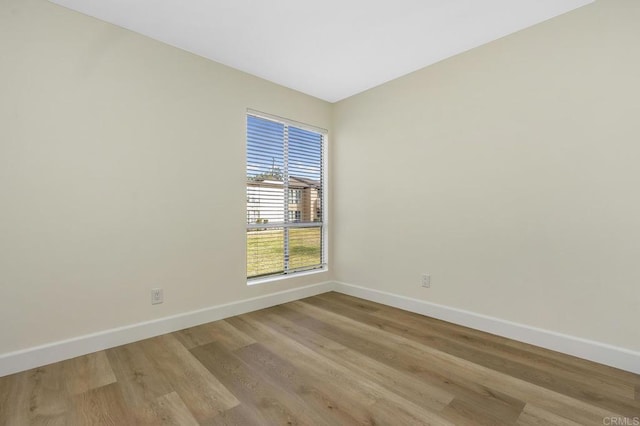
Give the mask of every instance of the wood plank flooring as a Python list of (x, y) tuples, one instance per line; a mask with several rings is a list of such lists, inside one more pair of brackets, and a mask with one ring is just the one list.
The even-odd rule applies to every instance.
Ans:
[(499, 337), (337, 293), (326, 294), (219, 321), (0, 378), (0, 426), (43, 425), (422, 425), (640, 425), (640, 376)]

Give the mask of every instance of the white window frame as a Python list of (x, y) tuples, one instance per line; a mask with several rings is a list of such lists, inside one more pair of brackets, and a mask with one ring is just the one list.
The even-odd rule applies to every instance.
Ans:
[[(321, 240), (321, 255), (322, 263), (319, 267), (312, 269), (300, 271), (286, 271), (282, 273), (265, 276), (251, 278), (247, 277), (247, 285), (253, 285), (277, 281), (325, 272), (329, 271), (329, 240), (328, 236), (329, 210), (328, 191), (329, 185), (328, 161), (329, 149), (329, 138), (328, 131), (329, 130), (293, 120), (251, 109), (247, 109), (245, 117), (245, 145), (247, 140), (246, 130), (248, 117), (253, 116), (282, 123), (286, 125), (322, 134), (323, 138), (322, 151), (322, 205)], [(298, 224), (294, 223), (288, 226), (292, 228), (309, 226), (314, 227), (313, 225), (304, 223)], [(285, 206), (289, 206), (288, 197), (288, 190), (285, 193)], [(246, 226), (247, 230), (253, 227), (248, 224)], [(247, 254), (245, 250), (245, 263), (247, 260)]]

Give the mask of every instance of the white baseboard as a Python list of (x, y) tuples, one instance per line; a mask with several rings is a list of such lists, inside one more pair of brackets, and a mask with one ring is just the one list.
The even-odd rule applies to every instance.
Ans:
[(339, 282), (325, 282), (198, 310), (108, 330), (0, 355), (0, 377), (52, 363), (198, 325), (320, 294), (330, 291), (334, 291), (431, 317), (582, 358), (635, 373), (640, 375), (640, 353), (611, 345), (533, 327), (467, 311), (386, 292)]
[(0, 377), (71, 358), (141, 340), (159, 335), (261, 309), (319, 294), (333, 290), (335, 285), (332, 281), (316, 284), (206, 308), (149, 321), (103, 331), (13, 352), (0, 354)]
[(390, 306), (464, 326), (563, 353), (635, 373), (640, 375), (640, 353), (631, 350), (581, 338), (533, 327), (459, 309), (372, 289), (344, 283), (336, 282), (335, 291), (360, 298)]

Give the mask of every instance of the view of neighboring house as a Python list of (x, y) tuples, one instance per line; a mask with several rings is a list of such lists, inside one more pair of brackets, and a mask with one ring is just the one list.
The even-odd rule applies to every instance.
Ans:
[[(284, 201), (285, 194), (284, 181), (265, 178), (247, 180), (247, 223), (251, 224), (260, 223), (279, 223), (285, 221), (285, 213), (282, 208)], [(288, 189), (288, 203), (287, 222), (311, 222), (320, 221), (322, 212), (321, 205), (320, 182), (306, 178), (289, 176)]]

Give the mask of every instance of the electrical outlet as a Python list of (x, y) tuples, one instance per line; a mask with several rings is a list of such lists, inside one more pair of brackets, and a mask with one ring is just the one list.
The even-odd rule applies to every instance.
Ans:
[(151, 304), (159, 304), (163, 303), (163, 289), (161, 288), (155, 288), (151, 290)]
[(429, 288), (431, 287), (431, 278), (429, 274), (424, 273), (423, 275), (422, 273), (421, 283), (422, 287)]

